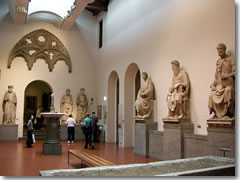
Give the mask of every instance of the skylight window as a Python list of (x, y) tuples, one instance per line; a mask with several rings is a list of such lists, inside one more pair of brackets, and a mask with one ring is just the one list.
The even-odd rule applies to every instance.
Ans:
[(75, 0), (31, 0), (29, 4), (28, 13), (29, 14), (34, 13), (40, 11), (47, 11), (52, 12), (58, 15), (64, 19), (68, 14), (68, 11), (70, 11), (72, 6), (74, 5)]

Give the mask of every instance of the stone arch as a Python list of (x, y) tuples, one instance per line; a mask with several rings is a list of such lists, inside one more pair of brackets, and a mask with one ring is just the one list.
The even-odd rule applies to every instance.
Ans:
[(44, 107), (44, 111), (49, 111), (50, 103), (50, 96), (53, 91), (52, 87), (51, 86), (48, 82), (41, 80), (34, 80), (27, 84), (26, 88), (25, 86), (24, 95), (24, 102), (23, 121), (23, 126), (25, 125), (28, 119), (30, 114), (34, 114), (39, 106), (43, 106)]
[(108, 83), (108, 95), (107, 93), (108, 98), (107, 105), (108, 109), (107, 118), (107, 123), (106, 140), (108, 142), (116, 142), (117, 140), (116, 133), (117, 121), (117, 106), (116, 108), (117, 94), (116, 92), (117, 88), (117, 83), (119, 79), (118, 73), (116, 71), (112, 71), (109, 76)]
[(123, 135), (124, 137), (123, 142), (123, 146), (126, 147), (133, 147), (134, 145), (134, 126), (133, 128), (134, 122), (133, 118), (135, 115), (135, 110), (134, 106), (135, 100), (135, 93), (134, 95), (135, 89), (135, 81), (136, 75), (139, 70), (139, 68), (137, 64), (133, 63), (129, 65), (125, 73), (124, 84), (124, 126)]
[(32, 32), (26, 35), (15, 45), (11, 51), (8, 61), (8, 66), (6, 67), (11, 68), (12, 61), (17, 57), (21, 57), (24, 58), (24, 59), (27, 64), (29, 70), (31, 70), (33, 66), (34, 63), (39, 59), (44, 59), (46, 63), (48, 66), (50, 72), (54, 69), (54, 65), (59, 61), (64, 61), (65, 63), (68, 67), (68, 72), (71, 73), (72, 71), (71, 59), (67, 50), (61, 41), (55, 36), (51, 33), (43, 29), (39, 29), (39, 30), (32, 31)]

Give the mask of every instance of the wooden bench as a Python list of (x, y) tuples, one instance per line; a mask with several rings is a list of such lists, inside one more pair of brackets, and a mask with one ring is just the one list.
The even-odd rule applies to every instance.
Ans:
[(83, 163), (87, 165), (92, 167), (107, 166), (112, 166), (116, 165), (106, 160), (91, 153), (86, 152), (81, 150), (68, 150), (68, 165), (69, 163), (69, 155), (72, 154), (76, 157), (80, 159), (81, 159), (81, 163), (83, 164)]

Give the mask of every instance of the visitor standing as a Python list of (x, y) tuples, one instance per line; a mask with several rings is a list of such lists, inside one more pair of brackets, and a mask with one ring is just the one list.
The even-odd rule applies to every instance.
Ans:
[(91, 124), (92, 126), (92, 121), (89, 117), (89, 114), (87, 113), (85, 118), (84, 120), (83, 129), (85, 136), (85, 144), (84, 148), (88, 148), (88, 143), (91, 148), (92, 148), (91, 135), (91, 131), (92, 127)]
[(92, 149), (94, 149), (94, 142), (97, 142), (99, 132), (98, 134), (98, 127), (97, 122), (98, 124), (98, 118), (95, 114), (95, 112), (92, 112), (91, 121), (92, 119), (92, 129), (91, 136), (92, 140), (91, 138), (92, 142)]
[(69, 117), (66, 122), (67, 126), (68, 141), (68, 145), (70, 143), (74, 143), (75, 133), (75, 129), (74, 124), (75, 126), (76, 122), (72, 117), (72, 114), (70, 114)]
[(34, 117), (35, 116), (31, 115), (29, 120), (27, 124), (27, 141), (26, 142), (27, 148), (31, 148), (33, 143), (33, 139), (32, 135), (33, 129), (33, 124), (32, 119), (33, 121)]

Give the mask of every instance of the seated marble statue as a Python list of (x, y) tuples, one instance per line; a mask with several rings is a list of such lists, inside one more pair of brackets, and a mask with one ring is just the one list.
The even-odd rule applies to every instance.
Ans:
[(4, 116), (3, 117), (3, 124), (15, 124), (16, 117), (16, 113), (17, 99), (16, 94), (13, 90), (13, 86), (9, 85), (11, 86), (8, 86), (8, 91), (6, 92), (4, 96), (3, 107)]
[(169, 108), (168, 114), (168, 118), (179, 118), (177, 119), (187, 118), (187, 114), (188, 110), (187, 100), (189, 99), (189, 94), (190, 84), (188, 75), (184, 70), (180, 68), (180, 63), (176, 60), (175, 60), (171, 62), (173, 73), (172, 84), (168, 91), (167, 100), (168, 110)]
[(151, 118), (152, 113), (153, 109), (153, 85), (152, 81), (148, 78), (148, 74), (145, 72), (143, 72), (142, 75), (143, 81), (144, 79), (144, 83), (142, 86), (139, 90), (135, 104), (136, 109), (137, 113), (137, 117), (139, 118), (148, 119), (146, 118)]
[(72, 114), (73, 110), (73, 99), (71, 94), (70, 93), (70, 89), (66, 89), (66, 94), (62, 96), (60, 107), (60, 111), (65, 114), (63, 115), (65, 116), (62, 116), (61, 120), (63, 121), (60, 123), (65, 124), (66, 120), (68, 119), (70, 114)]
[(208, 106), (209, 108), (210, 114), (214, 113), (214, 115), (210, 118), (213, 119), (229, 119), (234, 117), (235, 95), (234, 83), (235, 79), (235, 61), (234, 57), (226, 55), (226, 48), (225, 44), (221, 43), (217, 46), (218, 55), (221, 57), (217, 60), (216, 65), (216, 67), (215, 78), (212, 84), (210, 85), (211, 91), (209, 98), (209, 102)]
[(77, 115), (76, 122), (79, 123), (83, 122), (83, 120), (85, 117), (87, 112), (88, 104), (87, 96), (85, 94), (85, 88), (81, 88), (80, 90), (80, 94), (78, 95), (76, 103), (77, 105)]

